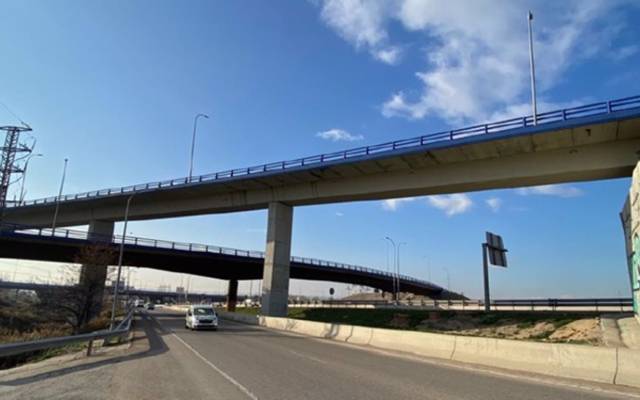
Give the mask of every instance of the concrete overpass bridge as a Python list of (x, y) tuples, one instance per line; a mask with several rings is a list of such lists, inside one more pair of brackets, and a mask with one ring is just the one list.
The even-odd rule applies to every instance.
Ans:
[[(170, 272), (185, 273), (206, 277), (230, 280), (229, 295), (234, 300), (237, 296), (237, 285), (239, 280), (261, 279), (263, 275), (264, 261), (264, 252), (243, 250), (200, 244), (175, 242), (127, 236), (124, 243), (123, 265), (149, 268)], [(96, 242), (110, 246), (117, 251), (123, 238), (118, 235), (99, 238), (82, 231), (62, 229), (26, 229), (13, 225), (4, 224), (0, 226), (0, 257), (72, 263), (81, 248)], [(393, 275), (387, 272), (365, 267), (316, 259), (292, 256), (290, 277), (297, 279), (338, 282), (373, 287), (390, 293), (393, 289)], [(401, 274), (400, 279), (400, 290), (434, 298), (458, 298), (456, 294), (450, 294), (440, 286)]]
[(332, 153), (224, 171), (207, 175), (107, 189), (30, 201), (4, 210), (4, 221), (40, 227), (50, 226), (55, 209), (59, 207), (58, 226), (89, 224), (91, 234), (113, 235), (113, 223), (124, 219), (127, 200), (132, 200), (128, 217), (133, 220), (141, 220), (250, 210), (268, 208), (267, 242), (264, 266), (263, 315), (285, 316), (290, 264), (290, 247), (293, 210), (295, 206), (364, 200), (374, 200), (409, 196), (441, 194), (615, 178), (629, 176), (637, 162), (640, 149), (640, 95), (538, 114), (536, 126), (531, 115), (527, 116)]

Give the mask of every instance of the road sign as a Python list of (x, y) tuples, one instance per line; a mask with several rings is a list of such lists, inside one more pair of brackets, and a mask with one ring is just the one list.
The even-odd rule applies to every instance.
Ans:
[(489, 260), (491, 264), (496, 266), (507, 267), (506, 250), (503, 243), (501, 236), (494, 234), (490, 232), (486, 232), (487, 248), (489, 255)]
[(494, 234), (490, 232), (486, 232), (486, 243), (482, 243), (483, 261), (484, 295), (484, 307), (485, 311), (490, 311), (490, 299), (489, 276), (489, 262), (496, 266), (507, 267), (506, 252), (508, 251), (504, 248), (504, 244), (501, 236)]

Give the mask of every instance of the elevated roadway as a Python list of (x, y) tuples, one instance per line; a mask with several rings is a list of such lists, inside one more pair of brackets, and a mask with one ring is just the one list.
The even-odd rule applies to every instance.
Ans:
[[(140, 220), (240, 211), (268, 208), (266, 248), (263, 269), (253, 268), (263, 274), (263, 315), (286, 316), (290, 273), (293, 265), (290, 257), (293, 215), (295, 206), (422, 195), (430, 195), (624, 177), (629, 177), (637, 162), (640, 149), (640, 95), (539, 114), (535, 125), (531, 116), (527, 116), (332, 153), (231, 170), (195, 177), (106, 189), (29, 201), (4, 210), (3, 221), (38, 227), (51, 226), (55, 213), (58, 226), (89, 224), (90, 234), (113, 235), (114, 222), (125, 219)], [(330, 280), (345, 276), (342, 271)], [(308, 278), (314, 271), (306, 268)]]
[[(126, 237), (123, 265), (133, 266), (235, 281), (240, 280), (261, 279), (263, 275), (264, 253), (257, 251), (251, 251), (188, 243), (181, 243), (133, 237)], [(51, 230), (25, 229), (19, 230), (4, 224), (4, 229), (0, 229), (0, 258), (10, 258), (73, 263), (80, 249), (95, 242), (95, 235), (90, 241), (86, 232), (62, 229), (56, 229), (53, 235)], [(291, 278), (308, 280), (337, 282), (367, 286), (390, 292), (393, 290), (393, 275), (387, 272), (370, 268), (334, 262), (293, 256), (291, 260)], [(448, 292), (439, 286), (429, 282), (402, 275), (400, 275), (400, 287), (402, 291), (438, 298), (446, 298)], [(99, 243), (110, 245), (117, 252), (121, 240), (121, 236), (107, 237)]]
[(59, 206), (58, 226), (84, 225), (93, 220), (117, 221), (124, 218), (126, 199), (135, 193), (129, 212), (129, 219), (138, 220), (219, 213), (267, 208), (270, 203), (277, 202), (293, 206), (423, 195), (429, 195), (623, 177), (629, 176), (637, 161), (640, 148), (640, 96), (541, 113), (535, 127), (530, 116), (442, 132), (339, 152), (224, 171), (201, 176), (140, 184), (27, 201), (22, 205), (5, 209), (4, 221), (34, 226), (50, 226), (57, 202)]

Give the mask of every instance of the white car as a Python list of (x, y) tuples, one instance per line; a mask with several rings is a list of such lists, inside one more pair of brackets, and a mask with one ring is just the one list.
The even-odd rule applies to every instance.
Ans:
[(208, 329), (217, 330), (218, 326), (218, 318), (214, 308), (210, 305), (206, 305), (191, 305), (187, 310), (185, 324), (186, 329)]

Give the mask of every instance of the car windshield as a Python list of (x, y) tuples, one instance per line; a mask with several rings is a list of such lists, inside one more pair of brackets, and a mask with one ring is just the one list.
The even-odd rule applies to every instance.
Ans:
[(196, 315), (213, 315), (214, 313), (213, 309), (209, 308), (194, 308), (193, 313)]

